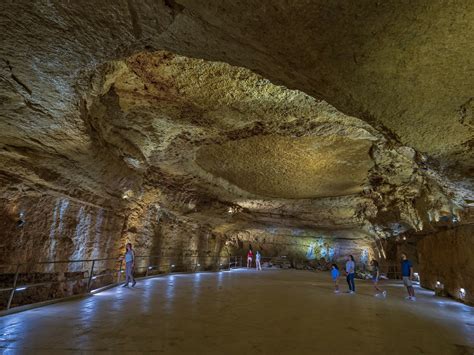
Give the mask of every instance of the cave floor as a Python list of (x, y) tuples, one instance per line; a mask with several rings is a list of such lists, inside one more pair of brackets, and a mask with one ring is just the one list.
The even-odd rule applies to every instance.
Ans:
[[(417, 288), (418, 302), (404, 301), (404, 287), (398, 282), (386, 280), (387, 299), (375, 298), (370, 282), (356, 280), (357, 294), (333, 294), (329, 273), (289, 270), (234, 270), (230, 272), (191, 274), (179, 274), (143, 280), (134, 289), (114, 288), (86, 298), (51, 305), (0, 318), (0, 350), (7, 354), (121, 353), (213, 354), (474, 354), (474, 308), (447, 299), (434, 297), (432, 292)], [(348, 288), (341, 282), (344, 291)]]

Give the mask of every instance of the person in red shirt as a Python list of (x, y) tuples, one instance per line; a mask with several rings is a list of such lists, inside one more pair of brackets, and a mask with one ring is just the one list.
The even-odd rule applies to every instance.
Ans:
[(253, 257), (253, 253), (251, 249), (249, 249), (247, 256), (247, 268), (250, 268), (252, 265)]

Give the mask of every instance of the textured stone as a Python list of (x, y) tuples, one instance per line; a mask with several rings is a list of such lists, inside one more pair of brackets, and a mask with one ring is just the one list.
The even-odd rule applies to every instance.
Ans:
[[(240, 233), (249, 233), (251, 241), (269, 228), (324, 231), (346, 250), (360, 250), (355, 238), (365, 245), (369, 238), (393, 238), (406, 232), (431, 233), (454, 223), (472, 224), (469, 209), (473, 201), (472, 96), (474, 81), (468, 79), (473, 67), (473, 4), (469, 2), (392, 3), (375, 1), (355, 2), (305, 2), (263, 1), (250, 5), (242, 1), (211, 2), (180, 0), (159, 2), (145, 0), (121, 2), (18, 2), (0, 4), (0, 43), (0, 199), (3, 211), (2, 262), (117, 255), (126, 241), (132, 241), (140, 254), (202, 254), (238, 252), (224, 244)], [(279, 233), (280, 252), (286, 252), (287, 233)], [(303, 249), (309, 245), (311, 238), (300, 242)], [(345, 238), (336, 236), (343, 229)]]

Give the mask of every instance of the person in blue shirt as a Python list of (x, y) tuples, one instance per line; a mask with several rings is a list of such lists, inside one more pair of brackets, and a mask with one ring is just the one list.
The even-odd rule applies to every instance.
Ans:
[(407, 259), (407, 255), (403, 253), (401, 256), (402, 261), (401, 264), (402, 277), (404, 285), (406, 286), (408, 293), (408, 297), (406, 297), (406, 299), (412, 301), (416, 301), (415, 293), (412, 282), (413, 276), (413, 267), (411, 262)]
[(132, 244), (127, 242), (126, 247), (125, 259), (126, 267), (126, 279), (125, 283), (122, 287), (128, 287), (130, 281), (131, 283), (132, 281), (132, 287), (134, 287), (136, 283), (136, 281), (133, 276), (133, 273), (135, 258), (134, 252), (132, 248)]
[(339, 293), (339, 284), (338, 286), (340, 273), (338, 266), (336, 264), (332, 264), (331, 271), (331, 276), (334, 283), (335, 288), (334, 293)]

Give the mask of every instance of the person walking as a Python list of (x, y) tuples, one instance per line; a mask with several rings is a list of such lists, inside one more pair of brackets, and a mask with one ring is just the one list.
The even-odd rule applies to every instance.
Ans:
[(346, 279), (349, 286), (349, 291), (347, 292), (351, 294), (355, 293), (355, 261), (353, 256), (349, 255), (346, 259), (345, 272), (346, 270)]
[(259, 251), (257, 251), (256, 254), (256, 267), (257, 271), (260, 270), (262, 270), (261, 263), (261, 255)]
[(132, 287), (136, 286), (136, 281), (133, 276), (135, 257), (134, 252), (132, 248), (132, 244), (127, 242), (126, 247), (125, 259), (126, 267), (125, 271), (126, 273), (126, 277), (125, 284), (121, 287), (128, 287), (130, 281), (131, 283), (132, 281)]
[(251, 249), (250, 248), (247, 254), (247, 268), (250, 268), (252, 265), (253, 257), (253, 253)]
[(331, 276), (334, 283), (334, 288), (335, 286), (334, 293), (339, 293), (339, 280), (340, 272), (338, 267), (337, 264), (332, 264), (331, 269)]
[(377, 293), (375, 295), (377, 298), (380, 294), (381, 295), (385, 298), (387, 293), (385, 290), (381, 290), (378, 285), (378, 284), (380, 277), (380, 272), (379, 265), (378, 261), (374, 260), (371, 261), (372, 269), (372, 279), (374, 287)]
[(401, 259), (402, 259), (401, 266), (402, 276), (403, 282), (405, 286), (407, 289), (408, 295), (405, 299), (412, 301), (416, 301), (415, 291), (414, 290), (412, 282), (413, 276), (413, 267), (411, 261), (409, 261), (406, 254), (402, 252)]

